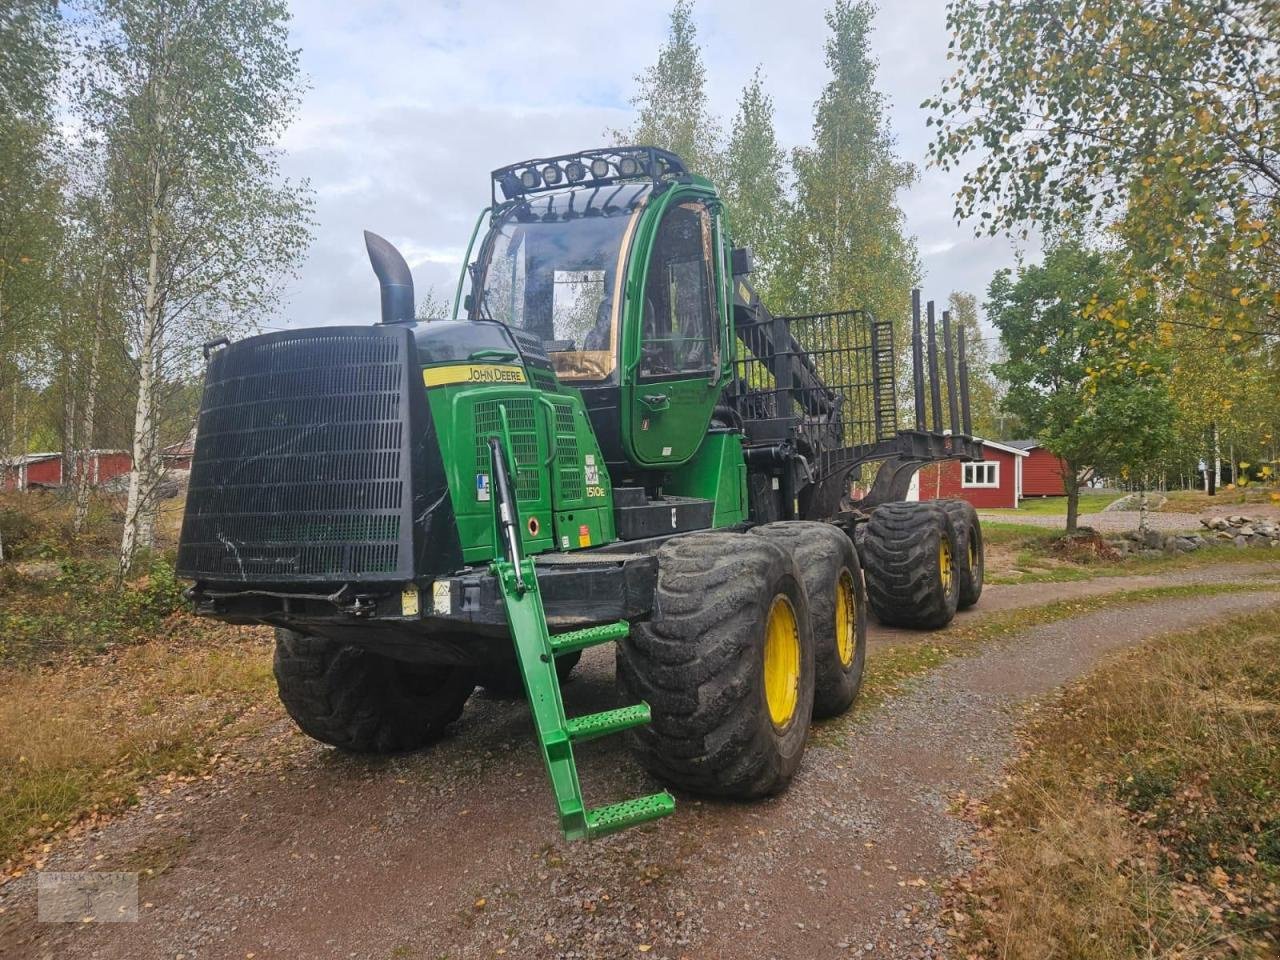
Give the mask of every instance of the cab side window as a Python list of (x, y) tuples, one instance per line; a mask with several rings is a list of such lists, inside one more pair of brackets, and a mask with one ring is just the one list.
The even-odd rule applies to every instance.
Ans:
[(645, 377), (663, 377), (681, 374), (709, 374), (719, 362), (718, 326), (715, 313), (711, 217), (703, 203), (681, 203), (667, 212), (659, 227), (651, 258), (643, 306), (642, 346), (640, 374)]

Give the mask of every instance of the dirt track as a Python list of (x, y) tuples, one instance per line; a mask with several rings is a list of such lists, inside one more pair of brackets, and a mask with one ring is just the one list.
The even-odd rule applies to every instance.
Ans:
[[(205, 783), (151, 799), (101, 832), (63, 845), (46, 869), (153, 869), (142, 881), (139, 923), (72, 925), (35, 924), (32, 882), (27, 878), (0, 890), (0, 956), (57, 958), (396, 957), (809, 957), (930, 955), (940, 937), (931, 885), (962, 867), (964, 827), (947, 814), (949, 797), (986, 792), (1000, 772), (1020, 703), (1083, 673), (1105, 652), (1148, 636), (1280, 602), (1276, 585), (1260, 583), (1258, 591), (1105, 610), (1031, 631), (944, 666), (866, 720), (844, 719), (817, 727), (803, 770), (788, 794), (744, 807), (683, 799), (673, 819), (591, 844), (564, 845), (556, 831), (526, 715), (518, 704), (474, 698), (451, 738), (425, 753), (377, 762), (347, 758), (304, 740), (282, 724), (270, 741), (251, 746), (256, 762), (232, 768)], [(653, 790), (618, 742), (602, 741), (582, 749), (580, 767), (590, 800), (597, 802)], [(571, 714), (605, 708), (613, 699), (611, 653), (593, 650), (565, 694)], [(1036, 585), (1038, 603), (1087, 584)], [(1017, 588), (991, 588), (989, 610), (1032, 597), (1005, 597)], [(1233, 581), (1246, 575), (1238, 565), (1211, 572)]]

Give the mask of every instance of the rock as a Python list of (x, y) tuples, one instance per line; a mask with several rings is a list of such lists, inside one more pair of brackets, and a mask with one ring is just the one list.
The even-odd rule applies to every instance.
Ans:
[(1237, 534), (1241, 536), (1248, 537), (1253, 536), (1255, 532), (1254, 528), (1247, 523), (1240, 526), (1237, 530)]
[(1239, 535), (1234, 537), (1234, 543), (1237, 548), (1245, 548), (1248, 544), (1247, 538)]
[(1219, 530), (1215, 535), (1215, 539), (1222, 540), (1233, 540), (1233, 534), (1225, 530)]
[[(1142, 509), (1142, 499), (1140, 493), (1131, 493), (1108, 504), (1102, 512), (1133, 511), (1138, 511)], [(1148, 493), (1146, 496), (1147, 510), (1157, 510), (1167, 502), (1167, 497), (1157, 493)]]
[(1138, 552), (1140, 556), (1152, 559), (1165, 557), (1164, 550), (1154, 549), (1144, 549)]
[(1175, 549), (1179, 552), (1191, 552), (1199, 548), (1199, 543), (1187, 537), (1176, 537), (1172, 542)]
[(1148, 529), (1142, 536), (1141, 541), (1147, 549), (1154, 550), (1164, 549), (1165, 543), (1165, 534), (1158, 530)]
[(21, 576), (33, 580), (48, 580), (57, 578), (62, 572), (61, 564), (57, 561), (43, 560), (32, 560), (14, 564), (14, 570)]

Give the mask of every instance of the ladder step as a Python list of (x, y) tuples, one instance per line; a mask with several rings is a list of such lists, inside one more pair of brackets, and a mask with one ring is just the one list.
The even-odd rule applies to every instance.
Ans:
[(551, 636), (550, 642), (553, 653), (557, 655), (584, 649), (588, 647), (623, 639), (629, 635), (629, 625), (625, 620), (620, 622), (589, 627)]
[(588, 838), (595, 838), (668, 815), (674, 811), (675, 801), (668, 791), (588, 810), (586, 815)]
[(566, 725), (571, 742), (582, 742), (609, 735), (649, 723), (651, 719), (651, 710), (646, 702), (633, 705), (568, 719)]

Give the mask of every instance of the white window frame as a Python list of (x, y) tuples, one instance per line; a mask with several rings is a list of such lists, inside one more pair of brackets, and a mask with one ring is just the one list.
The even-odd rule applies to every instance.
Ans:
[[(1000, 487), (1000, 469), (1001, 465), (999, 461), (977, 461), (962, 464), (962, 489), (993, 489)], [(988, 468), (990, 468), (991, 481), (980, 481), (975, 479), (977, 468)], [(984, 469), (983, 473), (988, 472)]]

